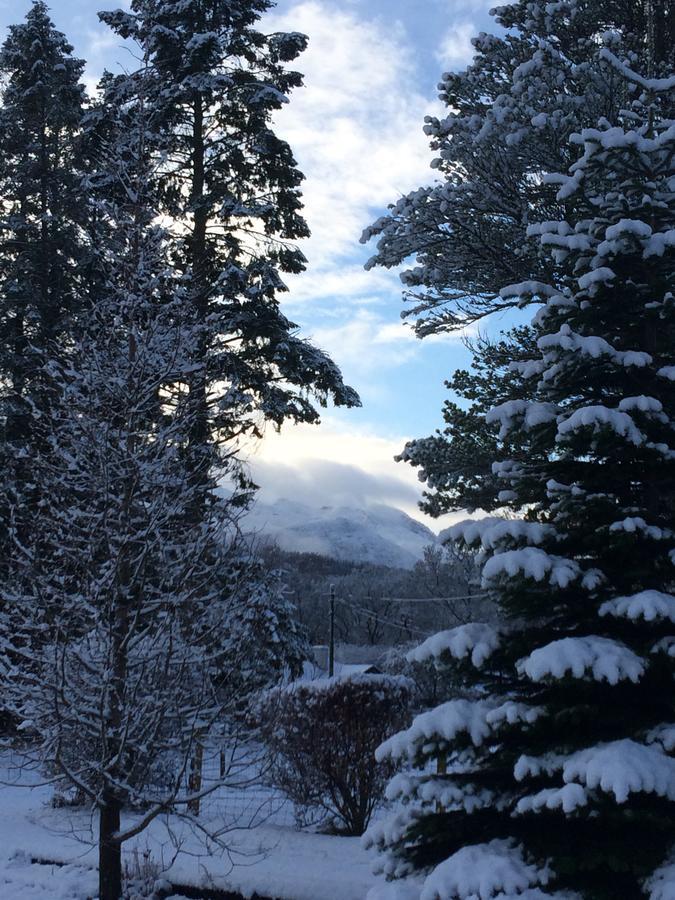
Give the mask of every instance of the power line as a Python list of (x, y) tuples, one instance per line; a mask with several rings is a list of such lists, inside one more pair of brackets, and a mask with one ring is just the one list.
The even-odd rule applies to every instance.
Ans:
[(359, 611), (366, 614), (380, 623), (402, 630), (413, 632), (427, 638), (431, 632), (422, 630), (414, 626), (395, 621), (382, 616), (372, 610), (341, 598), (336, 598), (337, 601), (352, 609)]
[(489, 596), (490, 592), (483, 591), (478, 593), (465, 595), (460, 595), (449, 597), (410, 598), (382, 597), (370, 599), (376, 599), (382, 602), (405, 603), (415, 604), (413, 603), (448, 602), (462, 600), (480, 599)]

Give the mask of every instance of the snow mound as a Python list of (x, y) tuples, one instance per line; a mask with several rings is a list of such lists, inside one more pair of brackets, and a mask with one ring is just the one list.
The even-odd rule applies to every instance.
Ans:
[(380, 884), (370, 889), (365, 900), (419, 900), (422, 884), (416, 881), (400, 880), (402, 881), (391, 882)]

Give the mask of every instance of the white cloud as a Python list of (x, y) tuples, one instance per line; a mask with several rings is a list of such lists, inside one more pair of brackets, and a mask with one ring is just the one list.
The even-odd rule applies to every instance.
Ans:
[(251, 458), (253, 476), (261, 486), (260, 499), (264, 502), (272, 502), (280, 497), (297, 499), (314, 506), (344, 504), (363, 507), (375, 502), (395, 504), (422, 519), (415, 505), (421, 494), (421, 486), (412, 467), (394, 461), (394, 456), (402, 451), (406, 437), (383, 437), (368, 430), (347, 429), (328, 417), (320, 428), (307, 425), (285, 426), (280, 433), (269, 431)]
[[(323, 0), (300, 0), (281, 15), (271, 16), (267, 24), (273, 29), (302, 31), (309, 36), (309, 48), (294, 64), (305, 74), (305, 87), (296, 91), (278, 117), (278, 131), (289, 142), (307, 179), (304, 186), (306, 213), (313, 236), (303, 248), (310, 261), (309, 273), (290, 281), (292, 303), (312, 299), (312, 288), (325, 297), (329, 288), (339, 297), (363, 295), (363, 283), (354, 274), (340, 282), (345, 264), (355, 266), (354, 255), (363, 256), (357, 245), (361, 232), (386, 205), (405, 192), (431, 180), (429, 165), (432, 158), (422, 129), (424, 116), (438, 105), (415, 89), (415, 61), (399, 27), (381, 21), (358, 18), (356, 12)], [(386, 291), (391, 297), (401, 292), (395, 277), (370, 273), (367, 292)]]
[(362, 508), (378, 502), (398, 507), (437, 532), (464, 517), (465, 513), (452, 514), (435, 521), (424, 515), (417, 507), (423, 488), (417, 476), (417, 471), (407, 464), (394, 462), (394, 458), (402, 449), (408, 438), (401, 436), (384, 437), (366, 429), (346, 429), (340, 422), (327, 418), (320, 428), (307, 425), (287, 426), (279, 433), (270, 431), (259, 444), (250, 461), (253, 477), (260, 486), (259, 501), (270, 504), (281, 498), (293, 499), (313, 507), (345, 505)]
[(419, 343), (409, 326), (399, 322), (385, 321), (375, 313), (361, 309), (349, 320), (332, 327), (316, 328), (312, 330), (311, 339), (314, 344), (329, 352), (332, 357), (338, 360), (348, 379), (359, 378), (372, 372), (402, 365), (415, 356)]
[(329, 323), (309, 330), (308, 336), (315, 345), (328, 352), (340, 365), (347, 379), (356, 381), (362, 389), (365, 381), (372, 373), (382, 373), (406, 364), (423, 355), (431, 344), (457, 345), (464, 337), (476, 334), (479, 326), (471, 325), (459, 332), (431, 335), (423, 341), (417, 338), (410, 324), (399, 319), (391, 320), (380, 315), (377, 311), (360, 308), (349, 319), (343, 318), (336, 324)]
[(469, 21), (460, 21), (452, 24), (445, 33), (436, 52), (436, 56), (443, 65), (450, 69), (462, 67), (470, 63), (475, 52), (470, 40), (477, 35), (474, 24)]

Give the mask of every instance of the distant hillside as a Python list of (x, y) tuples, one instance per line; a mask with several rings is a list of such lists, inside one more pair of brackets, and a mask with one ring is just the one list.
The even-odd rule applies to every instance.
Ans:
[(281, 499), (271, 505), (258, 503), (247, 515), (243, 524), (244, 530), (274, 540), (283, 551), (301, 553), (312, 553), (344, 560), (409, 569), (421, 558), (425, 547), (436, 542), (436, 537), (431, 530), (402, 511), (390, 506), (378, 505), (363, 509), (347, 507), (328, 507), (314, 508), (291, 500)]

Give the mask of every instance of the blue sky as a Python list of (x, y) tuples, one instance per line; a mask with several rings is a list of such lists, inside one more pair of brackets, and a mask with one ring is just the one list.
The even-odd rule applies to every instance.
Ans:
[[(361, 231), (403, 193), (432, 180), (431, 155), (422, 128), (424, 115), (441, 110), (435, 91), (442, 70), (461, 68), (471, 59), (471, 35), (493, 28), (488, 11), (492, 0), (280, 0), (265, 26), (268, 30), (294, 30), (309, 34), (309, 48), (295, 64), (305, 75), (305, 85), (278, 116), (277, 129), (291, 143), (305, 178), (305, 201), (312, 237), (303, 248), (309, 260), (308, 272), (290, 281), (284, 310), (316, 344), (329, 351), (364, 401), (361, 411), (328, 410), (320, 428), (288, 428), (279, 436), (271, 434), (255, 452), (253, 467), (266, 502), (286, 494), (315, 503), (391, 502), (413, 512), (419, 489), (414, 472), (391, 460), (407, 438), (429, 434), (440, 424), (445, 380), (456, 367), (467, 363), (467, 354), (458, 338), (418, 341), (401, 322), (401, 285), (396, 273), (362, 270), (371, 250), (358, 244)], [(93, 86), (103, 67), (129, 66), (132, 62), (117, 38), (97, 22), (97, 0), (51, 0), (52, 17), (88, 63), (87, 81)], [(29, 0), (0, 0), (0, 27), (25, 16)], [(100, 6), (107, 9), (127, 4), (123, 1)]]

